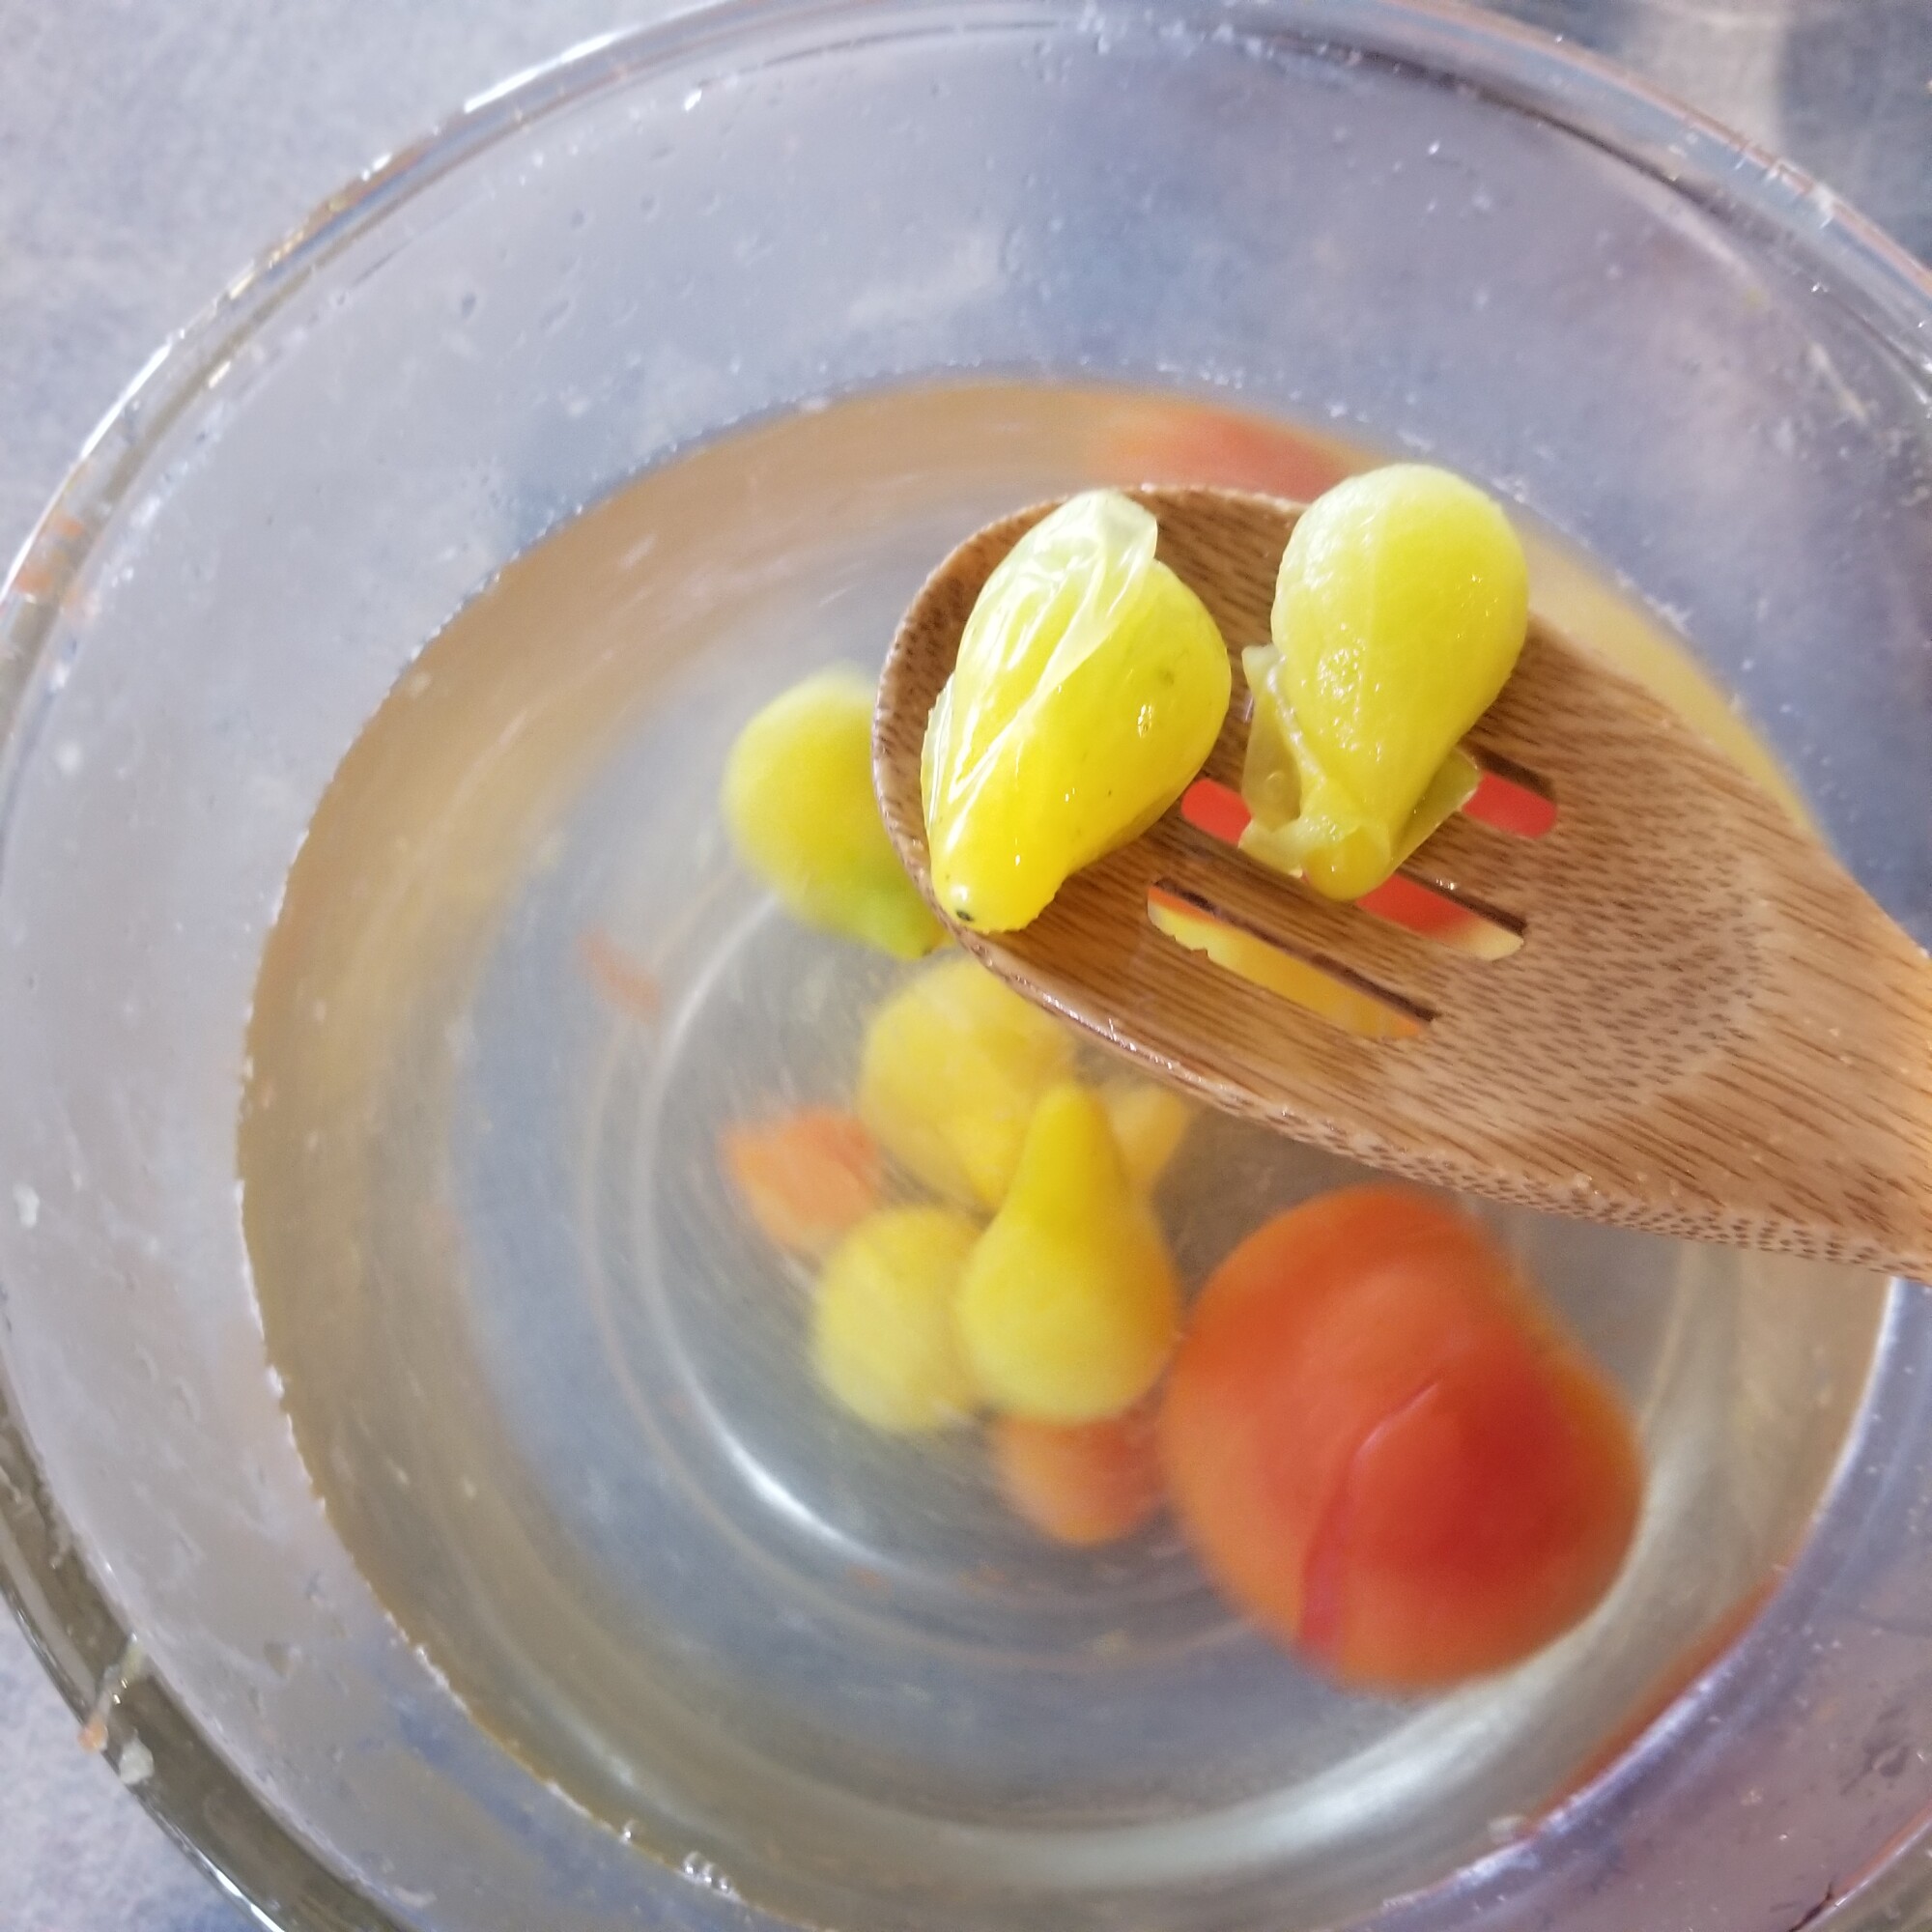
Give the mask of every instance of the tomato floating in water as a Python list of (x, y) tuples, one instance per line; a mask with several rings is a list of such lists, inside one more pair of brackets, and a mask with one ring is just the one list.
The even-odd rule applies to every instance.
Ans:
[(721, 803), (726, 827), (741, 861), (774, 892), (791, 914), (809, 925), (849, 937), (906, 961), (922, 957), (940, 944), (944, 933), (901, 866), (879, 813), (870, 769), (874, 681), (849, 667), (833, 667), (814, 673), (771, 700), (743, 726), (725, 761)]
[(882, 1182), (880, 1152), (870, 1134), (855, 1117), (833, 1108), (815, 1106), (798, 1109), (764, 1121), (728, 1125), (720, 1136), (720, 1161), (747, 1212), (775, 1246), (790, 1251), (819, 1256), (879, 1205)]
[(1163, 1485), (1152, 1407), (1143, 1405), (1120, 1416), (1087, 1424), (1060, 1425), (1014, 1416), (1001, 1417), (992, 1428), (991, 1444), (1002, 1494), (1017, 1515), (1049, 1539), (1074, 1547), (1094, 1547), (1123, 1538), (1151, 1517), (1161, 1501)]
[(1100, 1099), (1071, 1082), (1049, 1090), (1037, 1105), (1005, 1200), (972, 1254), (960, 1281), (954, 1312), (961, 1345), (980, 1391), (994, 1408), (1054, 1424), (1080, 1424), (1116, 1416), (1143, 1398), (1157, 1380), (1179, 1327), (1179, 1285), (1155, 1211), (1134, 1184)]
[(974, 1223), (952, 1208), (925, 1206), (881, 1209), (859, 1223), (833, 1252), (820, 1275), (812, 1330), (813, 1361), (821, 1385), (849, 1413), (882, 1431), (914, 1435), (962, 1423), (971, 1416), (978, 1398), (953, 1327), (952, 1307), (959, 1279), (979, 1235)]
[(1171, 1371), (1159, 1425), (1171, 1501), (1209, 1573), (1245, 1612), (1342, 1683), (1389, 1690), (1426, 1690), (1518, 1662), (1576, 1623), (1604, 1596), (1622, 1563), (1636, 1523), (1643, 1483), (1640, 1456), (1622, 1402), (1534, 1299), (1509, 1258), (1473, 1220), (1418, 1193), (1373, 1184), (1321, 1197), (1264, 1225), (1223, 1262), (1202, 1293)]
[(960, 1206), (990, 1210), (999, 1208), (1011, 1182), (1036, 1107), (1044, 1094), (1072, 1071), (1075, 1048), (1068, 1028), (1020, 996), (970, 955), (953, 952), (943, 956), (915, 974), (870, 1016), (863, 1048), (857, 1097), (857, 1113), (887, 1154), (923, 1184)]

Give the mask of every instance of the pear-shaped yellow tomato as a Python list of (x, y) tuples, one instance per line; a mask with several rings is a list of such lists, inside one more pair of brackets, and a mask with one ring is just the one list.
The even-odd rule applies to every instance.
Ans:
[(1175, 1273), (1159, 1225), (1126, 1172), (1100, 1100), (1075, 1085), (1059, 1085), (1039, 1102), (1004, 1205), (974, 1250), (959, 1288), (956, 1312), (965, 1355), (981, 1393), (1001, 1410), (1048, 1422), (1080, 1423), (1116, 1415), (1145, 1395), (1159, 1376), (1176, 1340), (1180, 1311)]
[(1036, 1105), (1046, 1090), (1070, 1072), (1074, 1049), (1068, 1031), (970, 957), (954, 954), (923, 969), (872, 1016), (863, 1049), (858, 1097), (859, 1117), (886, 1152), (926, 1186), (963, 1206), (993, 1209), (1007, 1194)]
[(1268, 648), (1243, 655), (1257, 708), (1242, 793), (1255, 818), (1241, 838), (1243, 848), (1338, 898), (1355, 898), (1380, 882), (1472, 790), (1476, 773), (1456, 744), (1499, 694), (1521, 649), (1527, 622), (1527, 570), (1520, 543), (1500, 508), (1475, 486), (1433, 466), (1396, 465), (1348, 479), (1316, 499), (1294, 527), (1280, 568)]
[(1068, 875), (1142, 833), (1178, 798), (1210, 752), (1228, 708), (1232, 675), (1220, 632), (1202, 602), (1154, 555), (1157, 527), (1151, 513), (1120, 493), (1096, 490), (1071, 498), (1024, 535), (987, 580), (964, 630), (956, 665), (929, 718), (923, 754), (923, 794), (935, 896), (949, 917), (983, 931), (1014, 930), (1037, 917)]
[(724, 821), (740, 857), (804, 923), (862, 941), (899, 958), (919, 958), (940, 942), (943, 930), (906, 875), (881, 820), (873, 786), (870, 747), (874, 686), (854, 668), (838, 667), (816, 673), (773, 699), (743, 727), (727, 759), (723, 789)]
[(957, 1338), (953, 1309), (956, 1288), (979, 1233), (972, 1221), (952, 1210), (932, 1206), (881, 1210), (861, 1221), (833, 1253), (822, 1273), (814, 1311), (813, 1362), (822, 1386), (844, 1407), (875, 1428), (901, 1434), (928, 1431), (965, 1420), (975, 1407), (975, 1388)]

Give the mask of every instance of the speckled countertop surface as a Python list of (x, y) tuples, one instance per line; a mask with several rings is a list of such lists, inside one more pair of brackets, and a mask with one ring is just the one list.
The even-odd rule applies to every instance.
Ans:
[[(159, 340), (367, 159), (408, 142), (469, 95), (585, 37), (666, 11), (648, 0), (0, 0), (0, 557), (12, 555), (87, 433)], [(1764, 144), (1785, 151), (1932, 260), (1932, 6), (1925, 0), (1507, 0), (1500, 10), (1606, 50)], [(108, 1765), (77, 1748), (75, 1724), (12, 1623), (0, 1613), (0, 1927), (9, 1932), (234, 1932), (255, 1921), (194, 1872), (118, 1786)]]

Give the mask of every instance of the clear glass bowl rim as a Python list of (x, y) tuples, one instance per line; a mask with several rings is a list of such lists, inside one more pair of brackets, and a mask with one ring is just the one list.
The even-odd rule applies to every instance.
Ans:
[[(341, 253), (446, 174), (536, 123), (672, 64), (762, 62), (778, 42), (821, 46), (978, 27), (1097, 31), (1108, 18), (1146, 18), (1155, 8), (1077, 0), (724, 0), (585, 42), (480, 94), (410, 148), (378, 159), (244, 270), (196, 317), (156, 350), (101, 419), (0, 583), (0, 727), (10, 736), (63, 594), (138, 485), (153, 450), (228, 357)], [(1255, 32), (1335, 52), (1350, 51), (1444, 78), (1605, 150), (1724, 223), (1769, 239), (1814, 269), (1817, 286), (1861, 321), (1932, 388), (1932, 271), (1810, 176), (1612, 65), (1496, 15), (1435, 0), (1234, 0), (1195, 10)], [(149, 1813), (215, 1885), (275, 1932), (406, 1932), (404, 1927), (333, 1875), (238, 1777), (164, 1688), (128, 1667), (128, 1634), (63, 1530), (59, 1512), (13, 1409), (0, 1367), (0, 1591), (77, 1719), (107, 1705), (109, 1749), (137, 1731), (155, 1765), (134, 1790)], [(1932, 1817), (1855, 1889), (1861, 1922), (1904, 1925), (1932, 1917)], [(1899, 1289), (1889, 1309), (1890, 1348), (1932, 1366), (1932, 1302)], [(1753, 1633), (1746, 1633), (1723, 1667), (1747, 1671)]]

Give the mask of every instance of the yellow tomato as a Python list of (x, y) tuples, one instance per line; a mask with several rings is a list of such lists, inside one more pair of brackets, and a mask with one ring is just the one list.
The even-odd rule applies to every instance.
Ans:
[(1130, 1077), (1106, 1080), (1097, 1090), (1129, 1179), (1143, 1193), (1152, 1189), (1179, 1150), (1194, 1118), (1191, 1105), (1170, 1089)]
[(749, 721), (731, 749), (725, 770), (722, 800), (727, 828), (743, 862), (805, 923), (860, 940), (900, 958), (918, 958), (939, 944), (943, 931), (902, 868), (879, 814), (872, 780), (870, 739), (874, 686), (855, 669), (839, 667), (821, 671), (781, 695)]
[(936, 899), (950, 917), (983, 931), (1014, 930), (1037, 917), (1068, 875), (1140, 834), (1173, 803), (1205, 761), (1226, 715), (1232, 677), (1221, 634), (1202, 602), (1154, 555), (1157, 527), (1151, 513), (1118, 492), (1094, 491), (1073, 497), (1024, 535), (989, 578), (966, 625), (955, 668), (931, 714), (923, 751), (923, 794)]
[(858, 1098), (859, 1116), (886, 1152), (922, 1182), (961, 1205), (993, 1209), (1007, 1194), (1037, 1102), (1048, 1088), (1070, 1071), (1074, 1048), (1067, 1031), (970, 957), (954, 954), (923, 969), (873, 1014), (863, 1049)]
[(1119, 1414), (1152, 1387), (1174, 1345), (1180, 1314), (1176, 1276), (1158, 1223), (1128, 1177), (1099, 1099), (1075, 1085), (1058, 1086), (1039, 1102), (1005, 1203), (974, 1250), (959, 1288), (956, 1309), (963, 1350), (980, 1388), (990, 1403), (1010, 1413), (1060, 1423), (1088, 1422)]
[(975, 1390), (955, 1331), (953, 1306), (957, 1284), (979, 1234), (973, 1223), (959, 1213), (936, 1206), (880, 1210), (861, 1222), (831, 1256), (821, 1276), (814, 1315), (813, 1360), (821, 1383), (843, 1407), (877, 1429), (898, 1433), (927, 1432), (967, 1418), (975, 1406)]
[(1338, 898), (1355, 898), (1378, 884), (1473, 788), (1475, 770), (1455, 747), (1498, 695), (1521, 649), (1527, 622), (1527, 571), (1520, 543), (1500, 508), (1474, 485), (1429, 465), (1395, 465), (1346, 480), (1317, 499), (1297, 523), (1282, 561), (1271, 621), (1272, 647), (1243, 655), (1257, 707), (1242, 792), (1254, 815), (1242, 847)]

